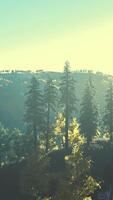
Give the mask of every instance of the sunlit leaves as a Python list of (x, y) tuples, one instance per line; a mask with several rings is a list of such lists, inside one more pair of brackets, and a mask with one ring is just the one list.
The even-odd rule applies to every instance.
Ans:
[[(64, 199), (67, 200), (82, 200), (86, 197), (91, 195), (94, 191), (96, 189), (100, 187), (96, 181), (90, 174), (91, 160), (85, 156), (84, 151), (85, 138), (81, 135), (80, 135), (78, 127), (79, 127), (78, 123), (77, 123), (76, 119), (73, 119), (69, 126), (69, 144), (71, 149), (70, 153), (67, 154), (63, 146), (65, 120), (62, 114), (60, 112), (56, 118), (55, 129), (55, 137), (53, 141), (54, 145), (53, 150), (51, 149), (49, 156), (44, 156), (44, 154), (40, 157), (35, 156), (28, 160), (28, 167), (22, 179), (23, 187), (26, 186), (24, 190), (30, 193), (36, 198), (43, 194), (42, 199), (44, 200), (45, 198), (53, 200), (60, 200)], [(60, 163), (56, 162), (60, 159)], [(59, 144), (58, 140), (59, 138)]]

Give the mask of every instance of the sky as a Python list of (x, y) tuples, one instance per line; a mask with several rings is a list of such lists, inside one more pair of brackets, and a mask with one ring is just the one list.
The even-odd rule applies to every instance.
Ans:
[(85, 69), (90, 69), (100, 71), (107, 73), (113, 74), (113, 0), (17, 0), (0, 0), (0, 70), (7, 69), (12, 69), (25, 70), (30, 69), (32, 70), (39, 69), (55, 71), (62, 71), (65, 61), (69, 59), (72, 70)]

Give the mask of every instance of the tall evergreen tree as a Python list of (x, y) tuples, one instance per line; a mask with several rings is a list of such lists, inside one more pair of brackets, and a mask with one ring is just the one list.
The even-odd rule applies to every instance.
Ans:
[(112, 80), (109, 80), (109, 84), (108, 89), (106, 95), (106, 101), (105, 112), (103, 120), (105, 127), (105, 128), (110, 134), (112, 140), (113, 130), (113, 84)]
[(91, 75), (89, 72), (89, 78), (88, 83), (85, 89), (84, 95), (82, 100), (81, 107), (79, 122), (80, 124), (80, 132), (86, 136), (87, 137), (87, 141), (90, 142), (92, 138), (96, 133), (97, 127), (97, 123), (98, 113), (95, 102), (94, 103), (95, 91), (92, 81)]
[(46, 153), (48, 152), (49, 146), (49, 135), (51, 131), (52, 117), (55, 111), (56, 104), (57, 94), (57, 90), (53, 80), (52, 79), (48, 79), (46, 82), (45, 88), (44, 91), (44, 101), (45, 105), (46, 121)]
[(33, 132), (34, 138), (34, 151), (38, 150), (37, 149), (37, 138), (39, 135), (39, 131), (41, 127), (43, 120), (43, 107), (42, 102), (43, 104), (42, 97), (42, 96), (40, 88), (39, 82), (34, 75), (31, 80), (31, 84), (30, 84), (28, 93), (27, 94), (27, 99), (25, 104), (26, 106), (25, 120), (30, 127)]
[(75, 80), (73, 78), (72, 74), (70, 70), (70, 64), (67, 60), (65, 63), (63, 76), (62, 77), (60, 88), (61, 94), (61, 104), (62, 106), (65, 119), (65, 147), (67, 150), (69, 145), (68, 138), (69, 122), (70, 119), (74, 113), (76, 108), (75, 107), (76, 103), (76, 99), (75, 84)]

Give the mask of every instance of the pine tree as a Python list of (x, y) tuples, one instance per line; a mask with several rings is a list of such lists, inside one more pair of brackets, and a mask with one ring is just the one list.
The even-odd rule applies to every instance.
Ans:
[(65, 62), (63, 77), (62, 75), (62, 78), (60, 87), (61, 95), (61, 104), (62, 106), (65, 119), (65, 147), (67, 150), (69, 145), (68, 142), (68, 134), (69, 126), (69, 122), (76, 109), (75, 107), (76, 103), (76, 99), (75, 86), (75, 80), (73, 78), (72, 74), (70, 70), (70, 65), (68, 61)]
[[(85, 138), (79, 133), (78, 126), (74, 118), (70, 125), (70, 135), (69, 142), (72, 143), (72, 148), (68, 156), (65, 149), (54, 149), (48, 154), (43, 154), (36, 157), (36, 156), (29, 157), (27, 164), (23, 170), (20, 181), (21, 191), (31, 197), (31, 199), (38, 199), (65, 200), (85, 200), (85, 197), (89, 196), (94, 193), (95, 190), (100, 188), (99, 184), (91, 175), (91, 170), (90, 172), (91, 165), (91, 161), (88, 156), (85, 155), (84, 150)], [(57, 131), (59, 132), (64, 123), (58, 123)]]
[(52, 117), (55, 111), (56, 104), (57, 94), (57, 90), (53, 80), (52, 79), (48, 79), (46, 82), (45, 88), (44, 91), (44, 101), (45, 105), (46, 121), (46, 153), (48, 152), (49, 146), (49, 135), (51, 131)]
[(85, 89), (84, 95), (82, 100), (81, 107), (79, 122), (80, 124), (80, 132), (86, 136), (87, 138), (87, 142), (90, 142), (92, 138), (96, 133), (97, 127), (97, 123), (98, 113), (95, 102), (94, 103), (95, 91), (92, 81), (91, 74), (89, 74), (89, 80), (87, 85)]
[(42, 102), (43, 104), (42, 96), (40, 88), (39, 81), (38, 82), (35, 76), (33, 76), (31, 80), (31, 84), (30, 84), (28, 93), (27, 94), (27, 99), (25, 104), (26, 106), (25, 120), (30, 127), (33, 133), (34, 137), (34, 151), (38, 150), (37, 149), (37, 137), (39, 137), (39, 132), (42, 125), (43, 119), (43, 107)]
[(106, 103), (105, 112), (103, 120), (105, 127), (105, 128), (110, 134), (112, 140), (113, 128), (113, 84), (112, 80), (109, 80), (109, 84), (108, 89), (106, 95)]

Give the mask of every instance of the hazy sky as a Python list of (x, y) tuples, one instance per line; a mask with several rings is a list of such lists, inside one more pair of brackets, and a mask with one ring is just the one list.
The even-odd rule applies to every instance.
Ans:
[(37, 68), (48, 70), (62, 70), (65, 60), (69, 60), (71, 64), (73, 70), (84, 68), (89, 69), (93, 69), (113, 74), (113, 0), (0, 0), (0, 69), (39, 69)]

